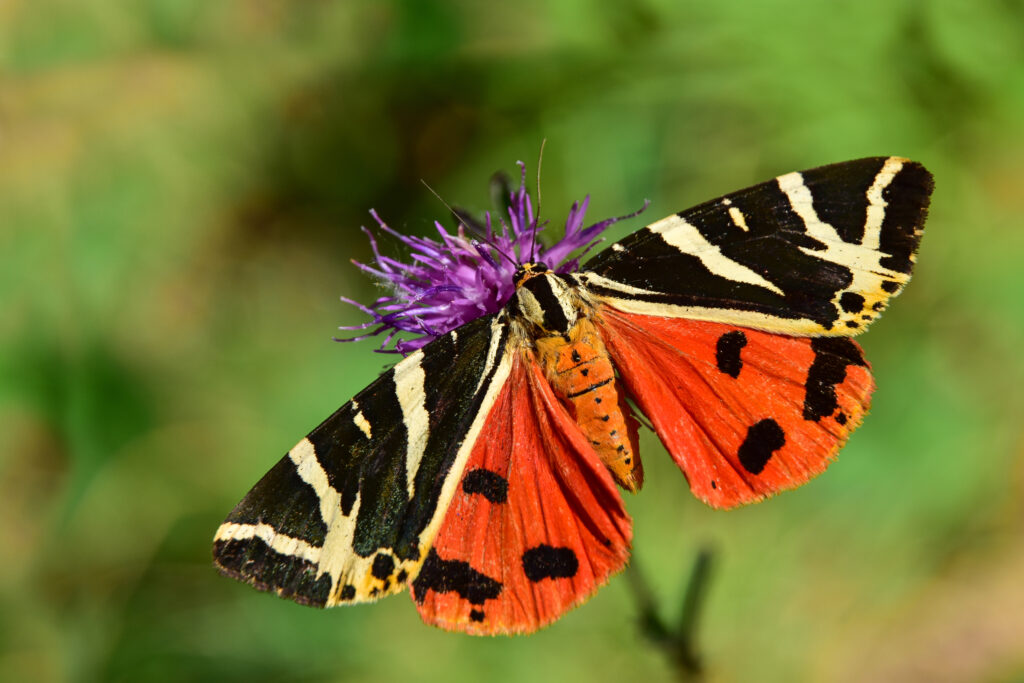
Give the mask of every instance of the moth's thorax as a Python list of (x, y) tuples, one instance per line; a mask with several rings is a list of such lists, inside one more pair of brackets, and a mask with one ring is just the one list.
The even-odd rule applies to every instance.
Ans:
[(514, 303), (514, 312), (526, 322), (530, 323), (543, 332), (556, 335), (565, 335), (574, 327), (581, 316), (581, 303), (575, 287), (563, 277), (549, 270), (541, 264), (523, 264), (515, 276), (516, 291)]
[(615, 481), (631, 492), (639, 490), (643, 480), (642, 466), (637, 451), (637, 424), (631, 414), (610, 358), (595, 323), (596, 309), (575, 280), (552, 272), (542, 264), (523, 264), (515, 275), (516, 294), (508, 309), (519, 332), (523, 351), (533, 356), (544, 372), (555, 394), (559, 398)]

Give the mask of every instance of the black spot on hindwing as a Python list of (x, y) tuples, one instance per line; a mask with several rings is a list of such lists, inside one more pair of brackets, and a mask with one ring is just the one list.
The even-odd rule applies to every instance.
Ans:
[(576, 575), (579, 563), (576, 554), (571, 548), (563, 547), (554, 547), (545, 544), (541, 544), (524, 552), (522, 556), (523, 569), (528, 579), (533, 582), (537, 582), (547, 578), (570, 578)]
[(739, 330), (734, 330), (720, 335), (716, 345), (716, 361), (718, 369), (723, 373), (737, 379), (743, 367), (741, 351), (747, 344), (746, 334)]
[(834, 413), (838, 407), (836, 387), (846, 379), (846, 368), (851, 365), (867, 367), (858, 345), (847, 337), (823, 337), (811, 339), (811, 347), (815, 355), (809, 370), (805, 386), (805, 397), (803, 409), (803, 419), (817, 421)]
[(491, 503), (499, 504), (507, 502), (508, 488), (508, 480), (498, 474), (484, 468), (476, 468), (467, 472), (462, 481), (463, 491), (468, 494), (481, 494)]
[(497, 598), (503, 589), (501, 582), (473, 569), (468, 562), (457, 560), (442, 560), (433, 548), (429, 552), (419, 573), (412, 585), (414, 598), (419, 604), (423, 603), (429, 590), (441, 593), (455, 592), (463, 599), (474, 605), (483, 605), (486, 600)]
[(742, 466), (749, 472), (753, 474), (760, 474), (774, 453), (785, 445), (785, 432), (774, 419), (767, 418), (758, 422), (749, 428), (743, 442), (738, 450), (738, 457)]

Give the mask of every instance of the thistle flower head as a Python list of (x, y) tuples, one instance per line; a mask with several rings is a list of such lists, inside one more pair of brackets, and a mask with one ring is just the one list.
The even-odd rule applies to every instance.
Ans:
[[(388, 289), (388, 294), (367, 305), (342, 297), (343, 301), (357, 307), (372, 319), (360, 325), (341, 327), (346, 330), (368, 330), (363, 334), (339, 341), (356, 341), (383, 334), (384, 338), (378, 351), (407, 354), (471, 320), (500, 311), (515, 293), (513, 278), (518, 265), (525, 262), (542, 263), (552, 271), (562, 274), (578, 271), (580, 259), (601, 241), (599, 235), (613, 223), (640, 214), (648, 204), (630, 215), (611, 218), (583, 227), (590, 196), (573, 203), (567, 217), (563, 235), (550, 247), (543, 247), (537, 236), (547, 228), (547, 221), (539, 222), (526, 188), (526, 167), (518, 161), (521, 171), (520, 186), (509, 193), (507, 215), (486, 213), (481, 223), (461, 214), (458, 228), (452, 233), (435, 220), (438, 240), (401, 234), (387, 225), (374, 210), (369, 211), (382, 233), (395, 239), (410, 249), (409, 261), (405, 262), (383, 255), (373, 233), (364, 227), (374, 255), (372, 264), (353, 263)], [(402, 331), (416, 336), (410, 339), (396, 337)]]

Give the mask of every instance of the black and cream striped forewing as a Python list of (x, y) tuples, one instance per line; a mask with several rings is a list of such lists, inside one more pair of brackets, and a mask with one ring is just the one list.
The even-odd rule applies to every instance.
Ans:
[(403, 359), (301, 440), (244, 498), (220, 527), (215, 538), (214, 559), (221, 572), (302, 603), (323, 606), (372, 600), (401, 590), (416, 575), (437, 532), (476, 437), (510, 370), (507, 325), (494, 315), (469, 322)]
[(933, 182), (930, 174), (921, 164), (897, 157), (878, 157), (839, 163), (785, 175), (675, 214), (633, 233), (591, 259), (575, 277), (595, 297), (619, 309), (634, 313), (715, 321), (794, 335), (855, 335), (872, 322), (909, 279), (922, 232)]

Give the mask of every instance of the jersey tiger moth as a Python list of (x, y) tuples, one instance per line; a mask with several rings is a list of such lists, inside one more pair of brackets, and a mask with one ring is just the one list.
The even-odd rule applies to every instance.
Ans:
[(416, 255), (410, 265), (380, 255), (364, 269), (394, 286), (395, 293), (361, 309), (373, 317), (373, 333), (415, 332), (421, 337), (394, 344), (406, 356), (299, 442), (241, 501), (215, 534), (214, 559), (221, 572), (304, 604), (322, 607), (365, 602), (408, 589), (425, 622), (470, 634), (531, 633), (585, 600), (628, 561), (632, 528), (617, 487), (636, 492), (644, 482), (634, 418), (627, 397), (645, 414), (697, 497), (717, 509), (738, 506), (804, 483), (824, 470), (867, 411), (874, 383), (854, 336), (866, 328), (910, 279), (933, 184), (923, 165), (892, 156), (856, 160), (788, 174), (664, 218), (611, 245), (580, 268), (569, 252), (587, 245), (616, 218), (582, 229), (586, 202), (572, 206), (564, 238), (547, 250), (537, 247), (538, 222), (522, 182), (498, 228), (466, 217), (454, 236), (439, 226), (441, 242), (399, 235), (378, 220), (382, 229), (412, 247)]

